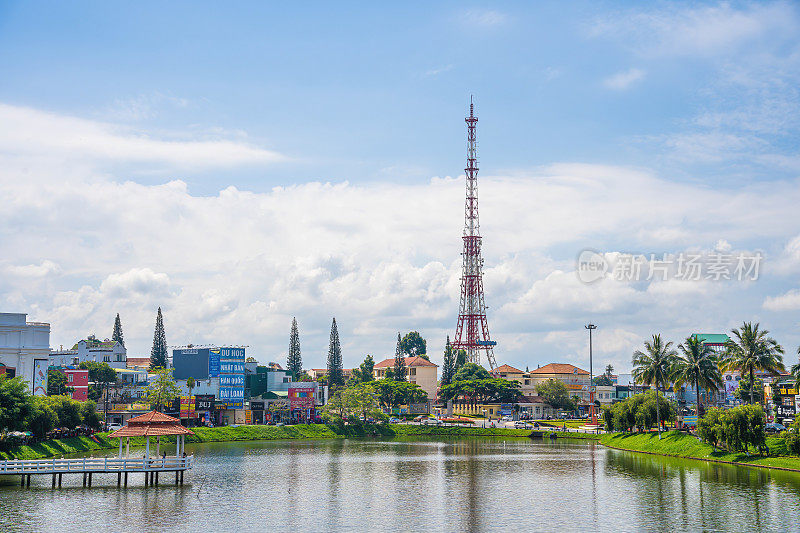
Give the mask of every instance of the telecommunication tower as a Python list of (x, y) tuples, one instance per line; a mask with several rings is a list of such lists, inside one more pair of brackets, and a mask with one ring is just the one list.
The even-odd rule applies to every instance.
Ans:
[(478, 197), (477, 176), (478, 172), (476, 148), (476, 124), (478, 120), (474, 113), (474, 105), (471, 97), (469, 117), (465, 119), (467, 126), (467, 167), (465, 168), (466, 182), (465, 225), (462, 238), (463, 242), (460, 306), (453, 348), (466, 350), (467, 361), (480, 364), (480, 351), (485, 351), (490, 370), (497, 368), (493, 353), (493, 348), (496, 344), (490, 337), (486, 315), (482, 277), (483, 261), (481, 254), (481, 241), (478, 210)]

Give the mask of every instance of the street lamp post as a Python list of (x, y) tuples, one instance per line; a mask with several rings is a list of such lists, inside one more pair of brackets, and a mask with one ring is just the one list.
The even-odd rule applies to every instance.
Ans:
[(585, 329), (589, 330), (589, 344), (590, 366), (590, 399), (589, 397), (590, 405), (590, 409), (592, 424), (595, 425), (597, 424), (597, 418), (595, 410), (594, 397), (593, 372), (592, 365), (592, 331), (598, 327), (591, 323), (587, 325), (586, 324)]
[(482, 409), (483, 419), (483, 428), (486, 428), (486, 410), (484, 409)]

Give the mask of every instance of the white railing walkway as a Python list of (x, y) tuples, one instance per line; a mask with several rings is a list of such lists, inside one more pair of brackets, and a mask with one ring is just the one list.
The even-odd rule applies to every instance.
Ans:
[(84, 473), (110, 473), (143, 472), (178, 471), (188, 470), (192, 468), (193, 456), (181, 457), (168, 457), (134, 458), (119, 458), (115, 457), (97, 458), (54, 459), (32, 460), (12, 460), (0, 461), (0, 475)]

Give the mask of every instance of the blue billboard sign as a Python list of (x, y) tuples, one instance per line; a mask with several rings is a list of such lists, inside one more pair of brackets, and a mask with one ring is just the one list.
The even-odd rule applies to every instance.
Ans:
[(220, 355), (221, 349), (210, 349), (209, 352), (208, 367), (208, 371), (209, 377), (219, 377), (221, 369)]
[[(223, 402), (226, 407), (242, 408), (244, 404), (244, 395), (245, 381), (244, 374), (245, 352), (245, 348), (219, 348), (219, 368), (220, 390), (219, 399)], [(211, 357), (208, 364), (211, 365)]]

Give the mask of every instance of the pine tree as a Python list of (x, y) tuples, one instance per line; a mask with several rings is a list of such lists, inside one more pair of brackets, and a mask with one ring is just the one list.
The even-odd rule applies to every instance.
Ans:
[(444, 360), (442, 370), (442, 375), (440, 383), (443, 386), (451, 383), (455, 372), (455, 354), (453, 349), (450, 344), (448, 335), (444, 355)]
[(153, 343), (151, 351), (150, 364), (150, 369), (159, 368), (167, 368), (167, 345), (161, 308), (159, 306), (157, 314)]
[(344, 385), (344, 380), (342, 366), (342, 358), (338, 331), (335, 317), (332, 322), (330, 337), (329, 350), (327, 362), (327, 376), (329, 386), (334, 387)]
[(402, 348), (402, 341), (400, 333), (398, 333), (394, 366), (394, 381), (406, 381), (407, 369), (405, 362), (405, 357)]
[(119, 313), (117, 313), (116, 316), (113, 329), (112, 340), (120, 343), (123, 347), (125, 346), (124, 341), (121, 323)]
[(289, 351), (287, 359), (287, 368), (292, 374), (294, 379), (302, 373), (302, 362), (298, 329), (296, 318), (293, 319), (291, 327)]

